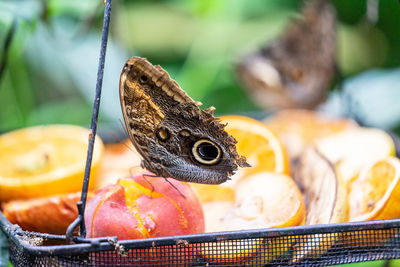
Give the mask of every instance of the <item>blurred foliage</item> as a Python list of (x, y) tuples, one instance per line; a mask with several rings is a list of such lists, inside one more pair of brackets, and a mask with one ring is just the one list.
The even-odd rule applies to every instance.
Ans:
[[(280, 34), (289, 20), (296, 15), (301, 5), (300, 0), (235, 0), (194, 0), (190, 1), (178, 0), (113, 0), (110, 42), (107, 53), (100, 120), (104, 128), (117, 124), (121, 115), (118, 96), (118, 85), (120, 72), (125, 61), (132, 55), (147, 57), (154, 64), (161, 64), (194, 99), (204, 103), (204, 107), (215, 106), (217, 114), (258, 112), (237, 81), (233, 71), (235, 62), (243, 55), (261, 46)], [(22, 0), (18, 1), (0, 0), (0, 62), (6, 62), (6, 67), (0, 77), (0, 132), (31, 125), (50, 123), (70, 123), (89, 126), (96, 79), (102, 21), (103, 1), (85, 0)], [(370, 68), (397, 68), (400, 64), (400, 8), (397, 0), (380, 0), (379, 5), (379, 19), (375, 25), (366, 19), (366, 0), (332, 0), (339, 16), (338, 35), (338, 61), (345, 78), (350, 77)], [(12, 33), (10, 45), (3, 50), (4, 44)], [(15, 30), (11, 31), (14, 22)]]
[(399, 267), (400, 265), (400, 260), (377, 260), (379, 261), (361, 262), (359, 263), (345, 264), (339, 266), (346, 267)]

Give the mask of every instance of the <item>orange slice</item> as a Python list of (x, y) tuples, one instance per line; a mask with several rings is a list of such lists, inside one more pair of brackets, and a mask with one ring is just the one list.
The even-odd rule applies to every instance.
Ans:
[(225, 130), (235, 138), (238, 142), (236, 146), (238, 153), (246, 157), (251, 167), (238, 170), (236, 174), (231, 177), (232, 180), (219, 185), (214, 185), (192, 184), (200, 198), (201, 202), (214, 201), (233, 201), (234, 198), (233, 187), (241, 178), (260, 172), (272, 172), (286, 174), (290, 174), (289, 161), (286, 152), (282, 144), (276, 135), (264, 124), (256, 120), (243, 116), (231, 115), (221, 117), (222, 122), (227, 124)]
[[(277, 227), (294, 226), (303, 224), (305, 219), (305, 207), (303, 197), (300, 191), (292, 178), (286, 175), (268, 172), (260, 172), (240, 181), (236, 186), (235, 191), (235, 201), (232, 203), (225, 201), (219, 201), (203, 203), (203, 207), (206, 225), (206, 232), (226, 231), (252, 229), (257, 229), (269, 227)], [(235, 242), (224, 241), (216, 247), (210, 247), (202, 251), (202, 256), (209, 261), (215, 263), (219, 262), (230, 263), (241, 261), (248, 261), (257, 256), (257, 252), (263, 247), (272, 245), (271, 250), (275, 249), (274, 245), (282, 244), (283, 240), (276, 240), (277, 244), (264, 243), (264, 239), (260, 238), (244, 243), (239, 249)], [(274, 255), (277, 256), (285, 250), (281, 246)], [(288, 242), (284, 245), (287, 250), (292, 245)], [(268, 257), (261, 260), (266, 262), (272, 259)]]
[(399, 206), (400, 200), (400, 159), (393, 157), (388, 157), (388, 158), (380, 160), (364, 168), (360, 173), (360, 174), (350, 185), (349, 203), (350, 207), (350, 221), (357, 221), (400, 218), (400, 210)]
[[(368, 165), (363, 168), (360, 173), (350, 184), (349, 188), (350, 192), (349, 197), (350, 221), (361, 221), (400, 218), (400, 212), (399, 206), (400, 200), (400, 160), (394, 157), (389, 157), (379, 160)], [(342, 246), (347, 246), (363, 248), (375, 247), (379, 246), (397, 234), (389, 229), (377, 229), (375, 230), (366, 230), (347, 232), (342, 233), (341, 240)]]
[(272, 227), (280, 227), (300, 225), (303, 221), (305, 217), (305, 208), (302, 194), (295, 183), (292, 178), (286, 175), (266, 172), (260, 172), (240, 181), (235, 188), (235, 201), (228, 207), (225, 210), (220, 208), (212, 202), (207, 203), (203, 205), (206, 221), (206, 232), (228, 231)]
[[(0, 136), (0, 201), (10, 200), (11, 199), (36, 197), (80, 191), (82, 187), (87, 152), (88, 140), (90, 131), (81, 127), (69, 125), (54, 125), (50, 126), (40, 126), (27, 128), (11, 132)], [(91, 177), (89, 187), (92, 188), (95, 182), (96, 175), (104, 147), (100, 138), (96, 138), (92, 163)]]
[(231, 115), (221, 117), (222, 122), (227, 124), (225, 130), (235, 138), (238, 142), (236, 146), (239, 154), (245, 156), (252, 167), (248, 168), (244, 168), (240, 170), (242, 176), (247, 176), (262, 171), (279, 173), (284, 174), (289, 174), (290, 172), (289, 162), (286, 151), (278, 137), (264, 124), (256, 120), (242, 116)]
[(379, 129), (359, 127), (347, 130), (341, 132), (315, 141), (316, 148), (331, 162), (335, 165), (336, 169), (341, 175), (346, 183), (351, 182), (360, 172), (363, 167), (384, 158), (394, 155), (395, 151), (394, 143), (391, 137), (384, 131)]
[(333, 117), (317, 112), (308, 110), (296, 109), (287, 110), (281, 111), (270, 117), (265, 120), (264, 121), (270, 129), (276, 133), (285, 145), (291, 157), (294, 158), (299, 157), (305, 146), (312, 143), (315, 139), (325, 137), (329, 135), (343, 131), (343, 130), (357, 127), (357, 125), (354, 121), (346, 119)]
[[(77, 203), (81, 197), (81, 192), (75, 192), (77, 193), (72, 193), (41, 197), (19, 200), (14, 200), (7, 202), (1, 204), (3, 215), (13, 224), (18, 224), (23, 230), (54, 234), (65, 234), (68, 227), (76, 218), (78, 215)], [(93, 194), (90, 190), (88, 193), (88, 199), (92, 198)]]

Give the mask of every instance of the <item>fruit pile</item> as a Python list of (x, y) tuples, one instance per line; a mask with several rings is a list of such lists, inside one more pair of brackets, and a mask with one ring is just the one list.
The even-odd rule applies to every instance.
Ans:
[[(8, 133), (0, 137), (0, 150), (4, 152), (0, 156), (0, 199), (3, 213), (12, 223), (17, 224), (24, 230), (56, 234), (65, 234), (67, 228), (78, 215), (76, 204), (80, 199), (87, 152), (87, 143), (90, 131), (81, 127), (61, 125), (28, 128)], [(95, 143), (88, 197), (85, 215), (88, 237), (109, 236), (117, 236), (121, 239), (131, 239), (200, 233), (204, 232), (204, 217), (201, 205), (196, 194), (189, 184), (173, 180), (168, 181), (145, 174), (141, 168), (131, 168), (141, 162), (133, 150), (130, 150), (126, 143), (104, 146), (101, 140), (98, 136)]]
[(335, 119), (308, 111), (296, 110), (290, 110), (281, 112), (265, 121), (266, 125), (278, 135), (288, 149), (293, 167), (292, 175), (303, 192), (307, 206), (307, 214), (319, 213), (310, 196), (321, 199), (333, 193), (331, 197), (335, 203), (332, 207), (333, 212), (329, 222), (359, 221), (396, 218), (400, 218), (400, 210), (394, 204), (400, 195), (398, 191), (400, 161), (395, 156), (395, 149), (393, 140), (385, 131), (378, 129), (359, 127), (354, 122), (343, 119)]
[[(397, 206), (400, 201), (400, 160), (394, 156), (394, 143), (390, 136), (382, 130), (361, 127), (351, 120), (332, 118), (312, 111), (288, 110), (277, 113), (263, 122), (240, 116), (225, 116), (220, 119), (227, 124), (226, 129), (237, 141), (238, 153), (245, 156), (252, 167), (240, 169), (228, 182), (218, 185), (189, 184), (171, 179), (166, 180), (159, 177), (153, 177), (138, 167), (140, 160), (128, 141), (104, 146), (100, 138), (96, 139), (91, 175), (90, 192), (85, 214), (85, 219), (88, 237), (117, 236), (121, 239), (130, 239), (209, 232), (320, 224), (395, 218), (400, 217), (400, 210)], [(27, 128), (0, 136), (0, 199), (3, 213), (13, 223), (19, 224), (25, 230), (62, 234), (77, 215), (76, 204), (80, 197), (87, 147), (88, 130), (79, 127), (58, 125)], [(296, 246), (293, 255), (313, 253), (303, 246)], [(213, 256), (216, 251), (202, 251), (204, 258)], [(247, 250), (233, 254), (249, 256), (252, 252)], [(219, 255), (219, 259), (226, 257), (232, 259), (232, 255)], [(314, 242), (311, 237), (306, 242)]]
[[(216, 186), (211, 190), (205, 185), (193, 185), (200, 197), (205, 212), (206, 231), (211, 232), (218, 231), (251, 229), (274, 227), (321, 224), (396, 218), (400, 218), (400, 210), (397, 206), (400, 200), (400, 160), (394, 156), (395, 150), (392, 138), (383, 130), (360, 127), (352, 120), (332, 118), (315, 112), (300, 110), (285, 110), (261, 122), (241, 116), (226, 116), (221, 119), (229, 125), (225, 129), (237, 139), (238, 152), (247, 158), (252, 167), (240, 170), (229, 182)], [(291, 248), (292, 262), (298, 262), (308, 255), (319, 256), (340, 239), (338, 235), (327, 236), (304, 236), (302, 241), (295, 244), (286, 244), (287, 249)], [(248, 248), (244, 251), (235, 251), (229, 254), (219, 255), (214, 251), (209, 253), (213, 262), (225, 261), (229, 263), (236, 258), (246, 257), (250, 259), (256, 257), (259, 244), (255, 244), (254, 249)], [(286, 250), (282, 248), (271, 249), (276, 255)], [(366, 239), (361, 232), (352, 239)], [(345, 242), (347, 238), (341, 238), (339, 242)], [(267, 263), (269, 258), (262, 261)]]
[(226, 116), (221, 119), (229, 125), (225, 129), (237, 139), (238, 152), (247, 158), (252, 167), (240, 170), (231, 180), (224, 184), (212, 186), (194, 184), (204, 207), (206, 222), (206, 232), (260, 228), (318, 224), (393, 218), (400, 218), (400, 210), (394, 206), (400, 194), (397, 184), (399, 179), (400, 161), (394, 157), (394, 144), (390, 136), (382, 130), (359, 127), (356, 123), (350, 120), (333, 118), (315, 112), (302, 110), (287, 110), (278, 113), (262, 122), (239, 116)]

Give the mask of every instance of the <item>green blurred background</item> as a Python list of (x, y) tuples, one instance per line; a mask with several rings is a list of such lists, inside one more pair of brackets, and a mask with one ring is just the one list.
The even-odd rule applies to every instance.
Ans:
[[(100, 118), (100, 133), (105, 140), (113, 141), (108, 129), (123, 130), (118, 121), (122, 117), (118, 96), (119, 76), (124, 62), (132, 55), (147, 57), (153, 64), (161, 64), (191, 97), (204, 103), (204, 107), (215, 106), (217, 114), (233, 113), (256, 114), (261, 112), (249, 99), (234, 75), (234, 65), (242, 55), (254, 50), (280, 34), (290, 19), (297, 15), (301, 4), (300, 0), (145, 0), (113, 0), (110, 39), (107, 53)], [(85, 0), (28, 0), (12, 1), (0, 0), (0, 133), (31, 125), (58, 123), (68, 123), (89, 126), (96, 79), (103, 11), (104, 7), (103, 1)], [(390, 87), (399, 86), (400, 82), (393, 82), (400, 64), (400, 9), (398, 0), (379, 0), (377, 21), (368, 20), (366, 13), (367, 0), (332, 0), (339, 17), (337, 46), (339, 66), (347, 82), (365, 71), (379, 69), (378, 75), (364, 74), (358, 86), (363, 91), (373, 87), (370, 78), (377, 82), (374, 90), (381, 92)], [(372, 111), (380, 121), (382, 108), (391, 111), (389, 127), (399, 132), (399, 113), (394, 106), (383, 100)], [(381, 266), (388, 262), (374, 262), (372, 266)], [(391, 261), (390, 266), (400, 266), (399, 262)], [(400, 87), (396, 87), (395, 93), (400, 92)], [(396, 99), (389, 93), (387, 98)]]
[[(252, 113), (260, 111), (249, 99), (235, 77), (233, 69), (239, 57), (261, 46), (281, 33), (290, 19), (298, 14), (302, 1), (296, 0), (231, 0), (146, 0), (128, 1), (114, 0), (112, 8), (110, 40), (107, 53), (100, 120), (100, 132), (117, 124), (121, 114), (118, 97), (118, 85), (120, 72), (124, 63), (130, 56), (137, 55), (146, 57), (154, 64), (161, 64), (191, 97), (204, 103), (204, 107), (215, 106), (217, 114), (234, 113)], [(96, 78), (102, 20), (103, 1), (57, 0), (42, 0), (10, 1), (1, 0), (0, 8), (0, 133), (25, 126), (52, 123), (69, 123), (89, 126)], [(397, 0), (380, 0), (378, 8), (378, 21), (367, 20), (366, 13), (367, 0), (332, 0), (339, 16), (338, 35), (338, 61), (345, 78), (352, 77), (363, 71), (375, 68), (397, 68), (400, 64), (400, 8)]]

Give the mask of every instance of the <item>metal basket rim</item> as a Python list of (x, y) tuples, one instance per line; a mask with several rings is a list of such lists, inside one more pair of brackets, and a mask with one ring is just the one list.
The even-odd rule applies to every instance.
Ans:
[[(196, 243), (216, 242), (227, 240), (249, 239), (282, 237), (286, 236), (316, 234), (325, 234), (357, 231), (389, 229), (391, 228), (400, 227), (400, 218), (398, 219), (390, 219), (370, 221), (337, 223), (333, 224), (308, 225), (276, 228), (269, 228), (245, 230), (195, 234), (189, 235), (172, 236), (130, 240), (121, 240), (117, 243), (128, 249), (143, 249), (161, 246), (174, 246), (182, 244), (183, 240), (185, 244)], [(87, 238), (91, 243), (84, 243), (49, 246), (34, 246), (24, 242), (20, 237), (21, 233), (32, 236), (44, 236), (40, 233), (22, 231), (14, 225), (0, 212), (0, 229), (6, 234), (7, 238), (11, 240), (26, 252), (33, 255), (48, 256), (56, 256), (80, 254), (90, 252), (107, 251), (114, 250), (115, 246), (110, 242), (105, 239), (101, 240), (97, 238)], [(47, 240), (65, 240), (65, 236), (61, 235), (47, 235)]]

